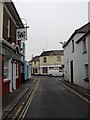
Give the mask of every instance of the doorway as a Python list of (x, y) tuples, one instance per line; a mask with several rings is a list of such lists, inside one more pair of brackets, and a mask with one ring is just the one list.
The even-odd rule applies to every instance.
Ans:
[(73, 61), (70, 61), (70, 65), (71, 71), (71, 83), (73, 83)]

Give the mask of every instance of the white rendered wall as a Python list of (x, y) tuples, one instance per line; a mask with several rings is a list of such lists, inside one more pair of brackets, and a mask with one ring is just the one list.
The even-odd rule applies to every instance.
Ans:
[[(83, 44), (81, 40), (77, 45), (75, 42), (84, 34), (79, 34), (81, 33), (77, 34), (76, 34), (73, 39), (74, 39), (74, 45), (75, 45), (74, 48), (75, 49), (73, 53), (72, 50), (72, 39), (66, 47), (65, 46), (64, 55), (65, 70), (66, 74), (65, 72), (65, 79), (70, 81), (71, 83), (71, 74), (70, 65), (70, 61), (74, 60), (73, 61), (73, 81), (74, 83), (86, 88), (88, 88), (88, 82), (84, 81), (84, 80), (86, 76), (85, 75), (85, 64), (88, 64), (88, 47), (87, 49), (87, 53), (85, 54), (83, 54)], [(87, 44), (87, 48), (88, 46), (88, 39), (86, 40)]]
[(11, 80), (10, 85), (10, 92), (12, 92), (12, 62), (11, 64), (12, 59), (10, 59), (9, 62), (9, 79)]
[(13, 63), (13, 89), (16, 90), (16, 65), (17, 64)]

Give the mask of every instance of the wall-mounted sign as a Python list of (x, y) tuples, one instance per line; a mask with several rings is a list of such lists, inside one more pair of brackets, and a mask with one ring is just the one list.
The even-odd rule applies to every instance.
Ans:
[(25, 28), (23, 29), (17, 29), (16, 32), (16, 39), (19, 40), (27, 40), (27, 29)]

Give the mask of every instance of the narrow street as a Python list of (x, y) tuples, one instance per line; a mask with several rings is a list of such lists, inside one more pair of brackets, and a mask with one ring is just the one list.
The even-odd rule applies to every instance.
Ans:
[(35, 94), (27, 112), (25, 116), (25, 118), (83, 118), (88, 117), (88, 104), (78, 96), (74, 94), (74, 93), (69, 90), (64, 86), (57, 81), (55, 80), (60, 78), (48, 77), (40, 77), (40, 82)]
[[(69, 89), (63, 85), (57, 80), (61, 79), (58, 77), (40, 76), (35, 76), (32, 78), (37, 79), (37, 84), (34, 89), (32, 93), (28, 98), (27, 102), (24, 102), (25, 104), (21, 112), (20, 109), (21, 105), (19, 105), (18, 109), (15, 110), (16, 113), (13, 113), (13, 115), (18, 114), (18, 111), (20, 111), (18, 116), (17, 118), (21, 119), (21, 118), (25, 119), (32, 118), (88, 118), (88, 111), (89, 103), (88, 103), (81, 98)], [(15, 119), (15, 116), (13, 116), (13, 119)], [(26, 98), (25, 96), (24, 100)], [(9, 117), (10, 119), (10, 116)]]

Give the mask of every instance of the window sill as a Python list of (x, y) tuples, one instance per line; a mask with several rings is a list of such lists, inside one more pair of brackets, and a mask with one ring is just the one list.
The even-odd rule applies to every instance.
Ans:
[(84, 51), (83, 54), (86, 54), (87, 52), (88, 51)]
[(84, 80), (84, 81), (89, 82), (89, 78), (87, 76)]
[(4, 82), (9, 80), (9, 78), (5, 78), (4, 81)]
[(12, 81), (8, 79), (9, 80), (5, 80), (4, 83), (4, 84), (8, 84)]

